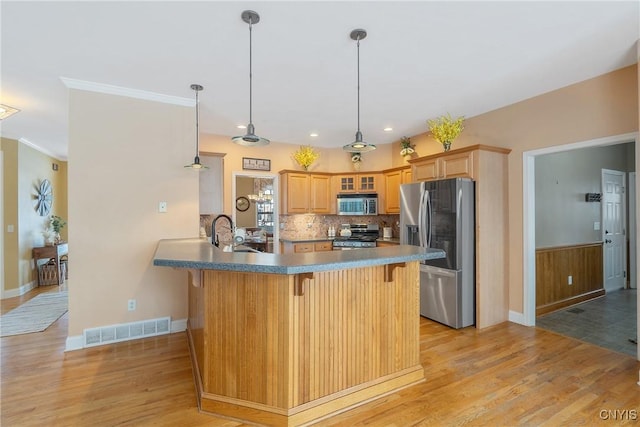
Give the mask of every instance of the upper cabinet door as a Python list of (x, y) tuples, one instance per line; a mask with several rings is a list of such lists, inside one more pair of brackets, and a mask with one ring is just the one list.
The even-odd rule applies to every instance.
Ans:
[(337, 188), (337, 193), (352, 193), (356, 191), (357, 187), (356, 188), (357, 177), (354, 173), (353, 175), (338, 175), (335, 177)]
[(473, 165), (474, 151), (465, 151), (458, 153), (444, 154), (431, 157), (413, 164), (413, 177), (415, 181), (426, 181), (447, 178), (454, 178), (459, 177), (474, 178)]
[(380, 178), (381, 174), (358, 174), (357, 177), (357, 191), (364, 193), (374, 193), (378, 191), (378, 182)]
[(310, 175), (309, 190), (310, 201), (309, 202), (311, 213), (326, 213), (326, 214), (334, 212), (335, 202), (332, 197), (331, 186), (331, 176), (325, 175), (315, 175)]
[(207, 215), (224, 212), (223, 203), (223, 157), (217, 156), (202, 154), (200, 155), (201, 163), (209, 168), (198, 171), (199, 175), (199, 210), (201, 215)]
[(400, 198), (399, 194), (400, 186), (402, 183), (402, 170), (397, 170), (395, 171), (384, 173), (385, 181), (385, 212), (388, 214), (393, 214), (400, 213)]
[(283, 176), (282, 207), (283, 212), (291, 214), (302, 213), (309, 213), (309, 175), (301, 173), (288, 173)]

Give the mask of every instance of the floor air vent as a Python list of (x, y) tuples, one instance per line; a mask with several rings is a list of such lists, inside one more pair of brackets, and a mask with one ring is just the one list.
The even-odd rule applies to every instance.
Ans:
[(84, 346), (87, 347), (129, 340), (166, 334), (170, 333), (170, 317), (161, 318), (148, 320), (114, 325), (88, 329), (84, 329)]

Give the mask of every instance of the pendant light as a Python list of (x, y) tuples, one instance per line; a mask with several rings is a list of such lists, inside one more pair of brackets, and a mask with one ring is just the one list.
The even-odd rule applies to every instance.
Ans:
[(194, 160), (192, 164), (184, 166), (185, 168), (189, 168), (197, 170), (208, 169), (208, 167), (200, 163), (199, 152), (199, 109), (198, 92), (204, 89), (202, 85), (196, 84), (191, 84), (191, 89), (195, 91), (196, 96), (195, 98), (196, 120), (196, 150)]
[(372, 151), (376, 149), (375, 145), (364, 142), (360, 128), (360, 57), (359, 53), (360, 45), (360, 40), (364, 39), (367, 35), (367, 32), (363, 29), (355, 29), (350, 34), (350, 38), (357, 41), (357, 131), (355, 137), (355, 141), (342, 147), (344, 150), (353, 153), (360, 153)]
[(269, 144), (270, 140), (255, 135), (255, 130), (252, 121), (252, 26), (260, 21), (260, 17), (256, 12), (249, 10), (244, 10), (241, 15), (241, 19), (245, 22), (249, 24), (249, 63), (250, 67), (249, 74), (249, 123), (247, 126), (247, 133), (242, 136), (236, 136), (232, 138), (233, 142), (239, 145), (246, 146), (263, 146)]

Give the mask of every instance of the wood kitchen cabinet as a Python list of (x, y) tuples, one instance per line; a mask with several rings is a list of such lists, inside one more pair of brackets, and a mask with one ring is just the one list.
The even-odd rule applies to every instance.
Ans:
[(474, 151), (467, 151), (463, 149), (451, 151), (446, 153), (428, 156), (410, 161), (412, 165), (414, 181), (420, 181), (461, 177), (473, 177), (474, 173), (473, 169), (474, 157)]
[(302, 253), (317, 252), (332, 251), (333, 249), (332, 241), (329, 240), (325, 241), (317, 241), (301, 242), (295, 243), (291, 241), (281, 241), (281, 253), (285, 254), (290, 253)]
[(378, 173), (368, 173), (364, 174), (349, 174), (337, 175), (335, 176), (336, 188), (336, 193), (375, 193), (379, 192), (380, 182), (382, 178), (382, 174)]
[(384, 206), (384, 213), (389, 214), (396, 214), (400, 213), (400, 185), (407, 183), (412, 182), (412, 175), (411, 166), (407, 166), (386, 170), (383, 175), (384, 177), (385, 195)]
[(327, 173), (311, 173), (285, 170), (280, 172), (281, 180), (281, 213), (286, 214), (321, 213), (326, 214), (335, 213), (335, 204), (333, 196), (332, 198), (331, 174)]
[(414, 181), (424, 181), (447, 178), (466, 177), (475, 180), (476, 290), (476, 328), (485, 328), (508, 320), (508, 226), (508, 155), (511, 150), (483, 145), (475, 145), (446, 152), (410, 160)]

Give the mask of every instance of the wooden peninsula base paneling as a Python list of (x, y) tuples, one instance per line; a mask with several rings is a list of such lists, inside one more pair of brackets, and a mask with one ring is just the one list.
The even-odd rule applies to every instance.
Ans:
[(319, 420), (424, 380), (424, 372), (419, 359), (419, 270), (417, 260), (404, 263), (293, 275), (203, 270), (199, 286), (189, 286), (189, 334), (199, 405), (202, 411), (266, 425), (299, 425)]

